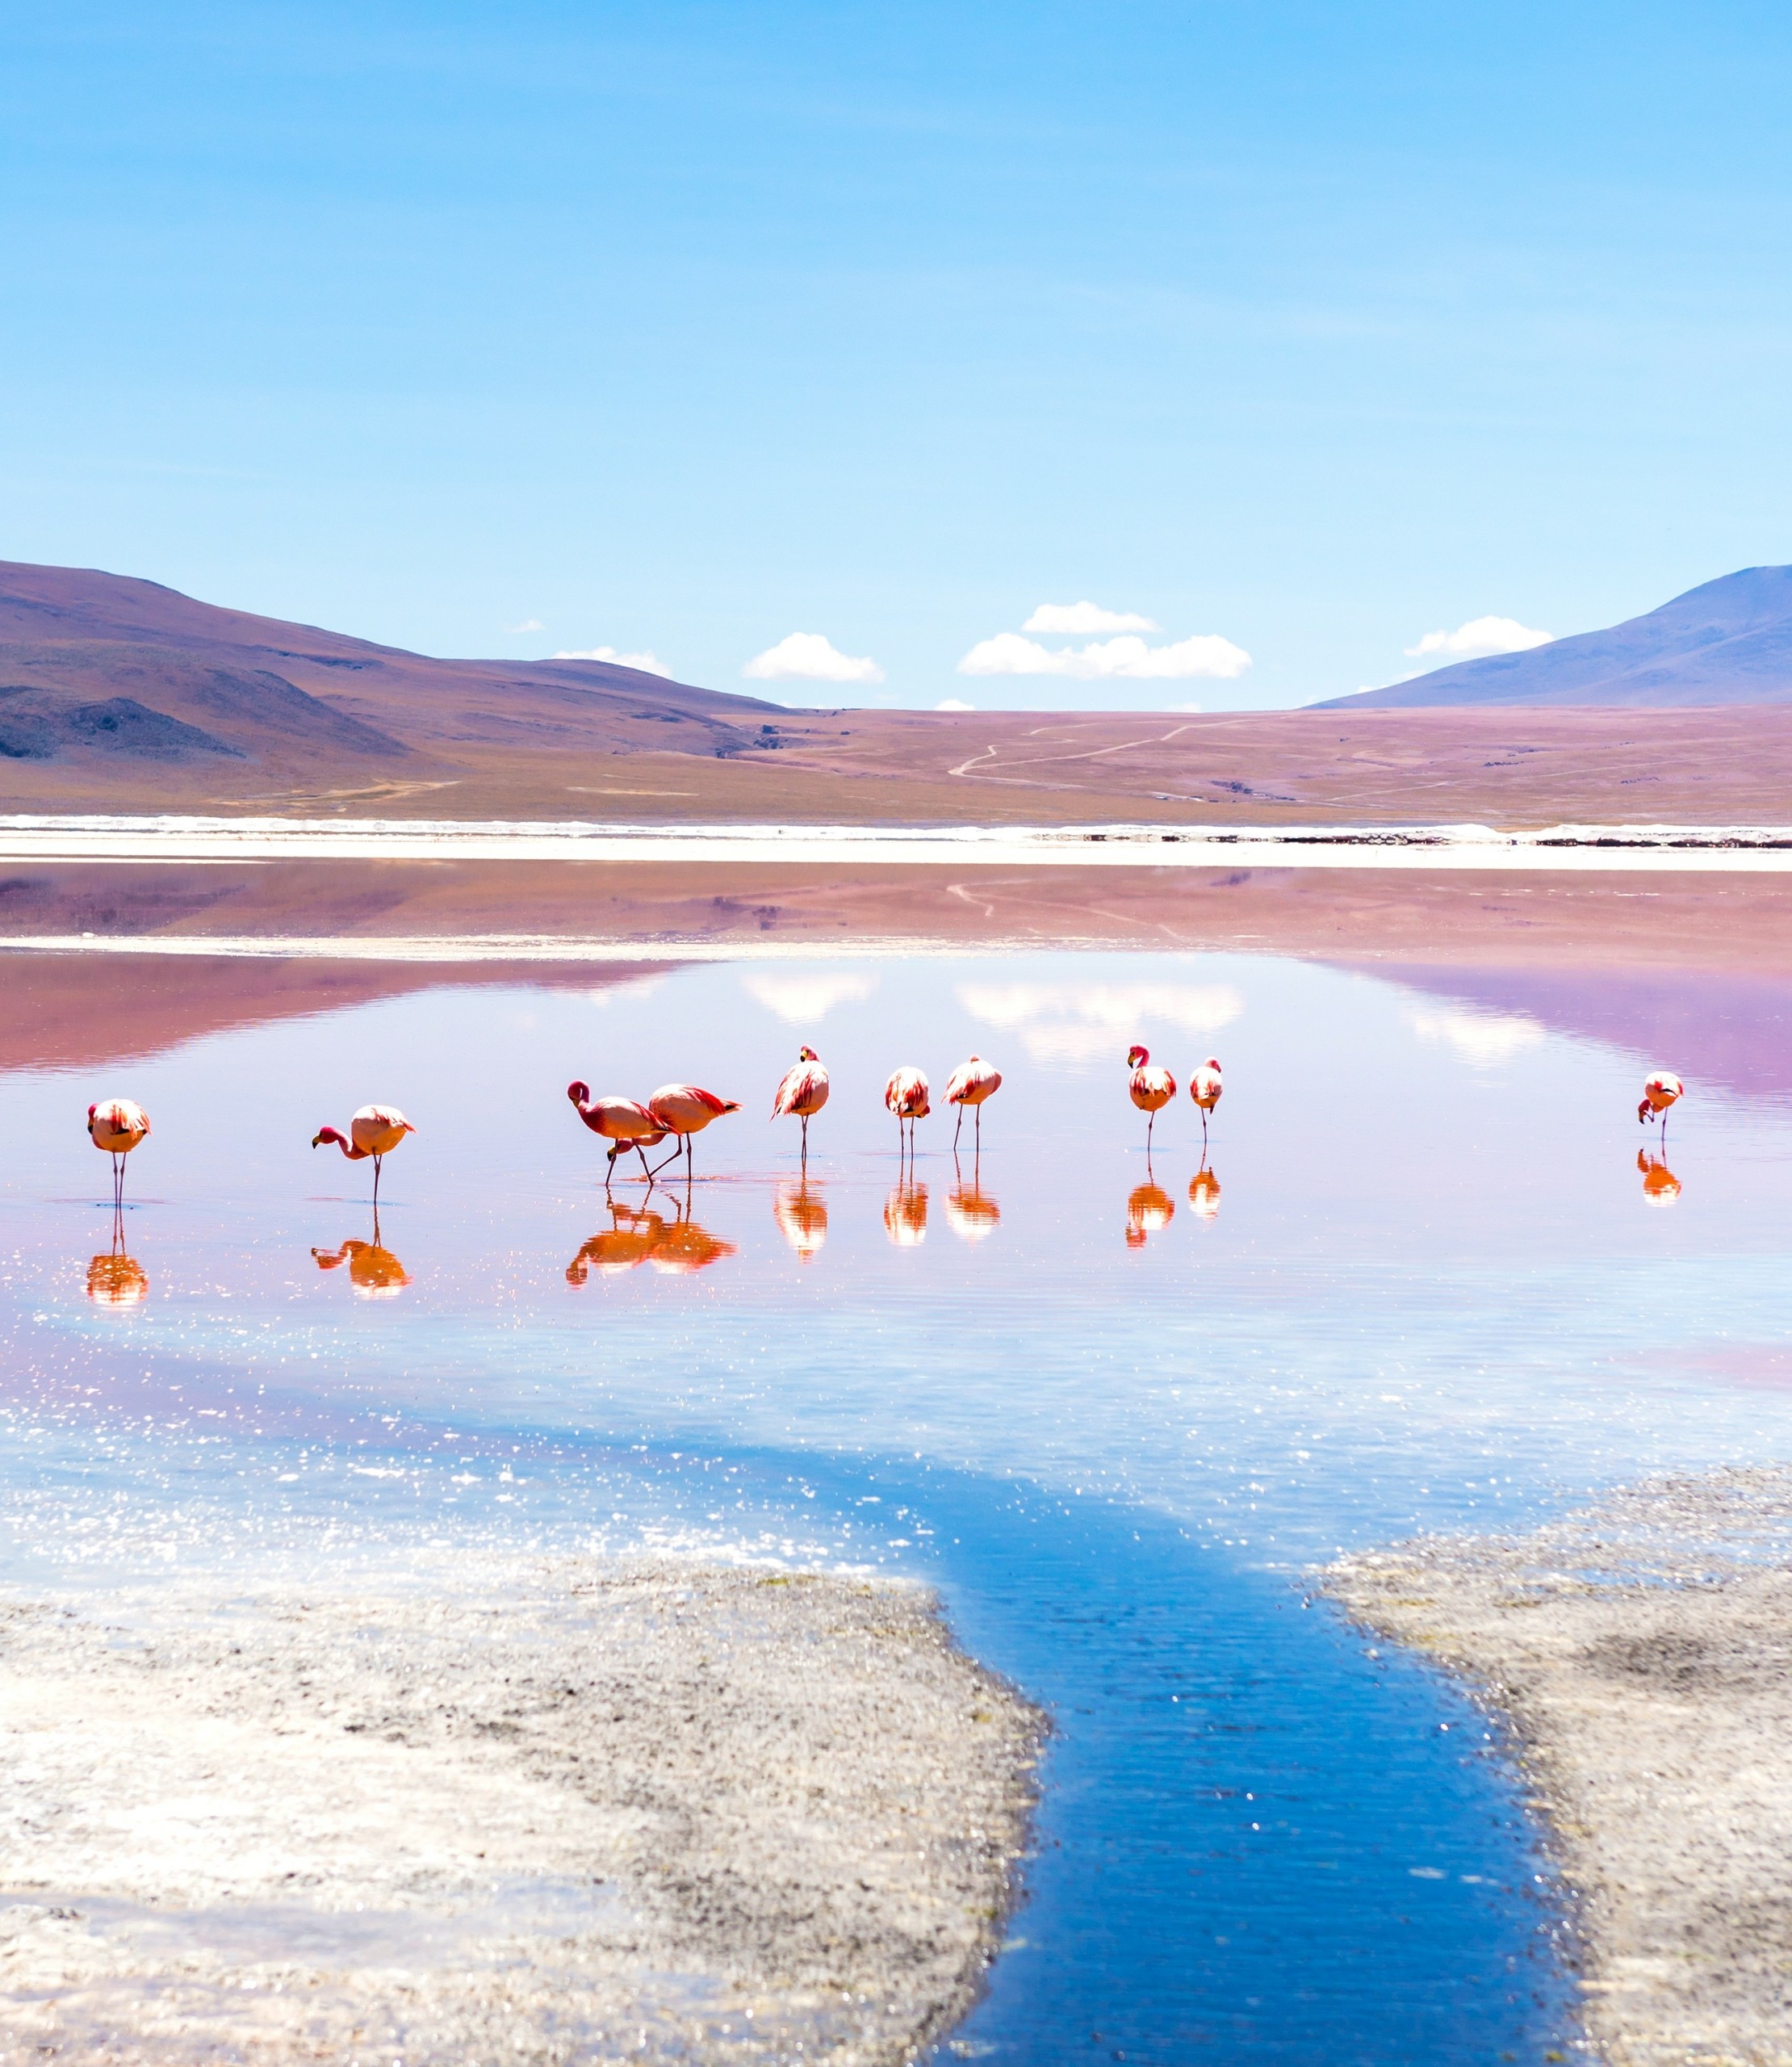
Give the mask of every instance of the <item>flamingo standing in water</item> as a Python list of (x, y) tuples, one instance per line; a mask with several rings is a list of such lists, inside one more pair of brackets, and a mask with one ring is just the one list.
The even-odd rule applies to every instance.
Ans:
[(584, 1082), (576, 1080), (567, 1087), (567, 1094), (584, 1126), (612, 1143), (607, 1156), (606, 1191), (609, 1189), (616, 1159), (632, 1149), (639, 1154), (643, 1174), (651, 1180), (652, 1173), (647, 1162), (646, 1149), (658, 1146), (665, 1138), (666, 1130), (643, 1104), (619, 1095), (608, 1095), (592, 1099)]
[(1207, 1143), (1209, 1117), (1216, 1107), (1223, 1092), (1220, 1065), (1216, 1059), (1209, 1057), (1204, 1064), (1191, 1073), (1189, 1086), (1190, 1095), (1201, 1112), (1203, 1124), (1204, 1161)]
[(783, 1076), (775, 1094), (772, 1117), (797, 1115), (802, 1122), (802, 1160), (806, 1167), (808, 1119), (826, 1105), (830, 1092), (829, 1074), (812, 1049), (806, 1045), (800, 1049), (798, 1062)]
[(1643, 1124), (1659, 1115), (1661, 1125), (1661, 1138), (1664, 1147), (1666, 1114), (1684, 1094), (1684, 1084), (1678, 1076), (1666, 1070), (1656, 1070), (1646, 1079), (1643, 1097), (1638, 1107), (1638, 1122)]
[(946, 1101), (959, 1108), (953, 1138), (953, 1149), (956, 1155), (964, 1110), (967, 1105), (973, 1109), (975, 1152), (980, 1154), (981, 1105), (1000, 1088), (1003, 1077), (994, 1067), (974, 1054), (953, 1071), (944, 1089)]
[(112, 1155), (115, 1215), (122, 1211), (122, 1189), (125, 1157), (152, 1131), (144, 1109), (132, 1100), (113, 1097), (89, 1105), (86, 1126), (94, 1147)]
[(398, 1147), (405, 1136), (417, 1130), (396, 1107), (369, 1104), (352, 1114), (347, 1136), (332, 1126), (324, 1126), (312, 1138), (313, 1149), (325, 1143), (337, 1144), (350, 1161), (372, 1158), (375, 1170), (374, 1200), (377, 1209), (380, 1173), (383, 1158)]
[(929, 1084), (924, 1072), (914, 1066), (900, 1066), (890, 1075), (884, 1096), (887, 1109), (898, 1119), (899, 1143), (906, 1140), (907, 1155), (912, 1159), (914, 1150), (914, 1122), (931, 1113)]
[[(672, 1084), (662, 1086), (647, 1101), (647, 1110), (662, 1132), (679, 1137), (686, 1162), (688, 1181), (693, 1172), (692, 1138), (715, 1118), (741, 1109), (738, 1102), (727, 1101), (703, 1088), (688, 1084)], [(663, 1169), (678, 1157), (679, 1150), (675, 1148), (672, 1156), (657, 1168)]]
[(1149, 1159), (1156, 1113), (1174, 1099), (1176, 1089), (1175, 1080), (1167, 1068), (1150, 1063), (1148, 1049), (1135, 1042), (1128, 1053), (1129, 1071), (1128, 1093), (1136, 1108), (1148, 1113), (1147, 1153)]

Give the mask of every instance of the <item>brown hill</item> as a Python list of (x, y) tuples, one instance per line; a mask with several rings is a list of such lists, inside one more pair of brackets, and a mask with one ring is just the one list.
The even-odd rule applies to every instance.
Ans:
[(1363, 708), (1210, 714), (793, 711), (603, 663), (436, 659), (329, 631), (211, 606), (152, 583), (88, 571), (0, 563), (0, 811), (194, 811), (424, 818), (869, 824), (1162, 822), (1261, 824), (1480, 822), (1517, 827), (1568, 820), (1783, 821), (1792, 790), (1792, 706), (1638, 711)]
[(471, 748), (542, 753), (663, 748), (669, 740), (710, 756), (742, 750), (771, 706), (602, 663), (439, 660), (319, 629), (210, 606), (152, 582), (91, 571), (0, 562), (0, 755), (16, 763), (74, 763), (104, 782), (128, 782), (131, 763), (154, 763), (160, 790), (172, 765), (195, 768), (207, 786), (240, 783), (218, 765), (232, 760), (252, 764), (264, 790), (270, 778), (339, 782), (430, 776)]

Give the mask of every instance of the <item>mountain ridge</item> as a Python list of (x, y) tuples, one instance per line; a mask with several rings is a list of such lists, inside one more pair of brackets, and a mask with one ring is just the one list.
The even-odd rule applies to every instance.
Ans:
[[(346, 774), (407, 762), (422, 766), (467, 742), (613, 752), (664, 747), (667, 726), (690, 726), (706, 752), (739, 752), (757, 735), (754, 721), (781, 707), (605, 662), (440, 659), (318, 627), (209, 604), (155, 582), (99, 571), (0, 561), (0, 754), (12, 759), (186, 758), (223, 753), (263, 764), (277, 774)], [(106, 704), (132, 705), (110, 735), (85, 714)], [(165, 721), (158, 727), (137, 720), (134, 711)]]
[(1455, 663), (1406, 681), (1308, 706), (1312, 710), (1547, 706), (1616, 709), (1707, 707), (1792, 703), (1792, 565), (1764, 565), (1736, 571), (1687, 591), (1651, 611), (1601, 630), (1566, 636), (1525, 651)]

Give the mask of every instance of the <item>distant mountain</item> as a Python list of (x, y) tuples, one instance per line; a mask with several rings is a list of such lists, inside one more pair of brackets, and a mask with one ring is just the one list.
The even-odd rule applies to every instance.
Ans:
[(782, 707), (673, 682), (654, 674), (601, 662), (438, 660), (329, 631), (211, 606), (151, 582), (93, 571), (0, 562), (0, 761), (69, 762), (120, 771), (130, 764), (250, 762), (282, 778), (333, 779), (414, 774), (468, 748), (625, 753), (672, 748), (727, 757), (760, 743), (760, 718)]
[(1527, 651), (1459, 663), (1381, 690), (1328, 700), (1313, 709), (1518, 706), (1579, 706), (1615, 708), (1792, 703), (1792, 566), (1748, 568), (1697, 587), (1651, 612), (1606, 630), (1564, 638)]

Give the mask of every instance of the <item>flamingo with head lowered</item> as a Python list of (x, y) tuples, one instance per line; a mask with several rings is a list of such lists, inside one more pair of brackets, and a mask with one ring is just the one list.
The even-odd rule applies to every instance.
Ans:
[(884, 1096), (887, 1109), (898, 1119), (899, 1153), (904, 1151), (911, 1160), (914, 1151), (914, 1122), (931, 1113), (929, 1083), (923, 1071), (915, 1066), (900, 1066), (890, 1075)]
[(975, 1054), (953, 1071), (945, 1089), (946, 1101), (959, 1108), (953, 1138), (954, 1153), (957, 1147), (964, 1109), (968, 1106), (973, 1110), (976, 1150), (980, 1154), (981, 1106), (999, 1089), (1003, 1080), (1000, 1072)]
[[(725, 1100), (709, 1091), (689, 1084), (672, 1084), (662, 1086), (647, 1101), (647, 1111), (664, 1132), (680, 1138), (686, 1162), (688, 1180), (693, 1173), (692, 1138), (716, 1118), (740, 1110), (739, 1102)], [(679, 1151), (676, 1148), (668, 1163), (676, 1159)]]
[(1684, 1084), (1679, 1076), (1663, 1068), (1652, 1072), (1645, 1082), (1643, 1097), (1638, 1107), (1638, 1122), (1642, 1124), (1659, 1117), (1661, 1126), (1661, 1138), (1664, 1147), (1666, 1117), (1669, 1109), (1684, 1094)]
[(122, 1212), (122, 1188), (125, 1157), (151, 1133), (150, 1125), (144, 1109), (132, 1100), (112, 1097), (90, 1105), (87, 1114), (87, 1129), (95, 1147), (112, 1155), (115, 1214)]
[(1189, 1084), (1190, 1095), (1202, 1114), (1204, 1155), (1207, 1142), (1209, 1117), (1216, 1108), (1223, 1092), (1220, 1066), (1216, 1058), (1209, 1057), (1204, 1064), (1192, 1072)]
[(377, 1207), (381, 1168), (384, 1156), (392, 1151), (407, 1135), (417, 1131), (396, 1107), (371, 1104), (358, 1109), (352, 1115), (347, 1135), (330, 1125), (322, 1127), (312, 1140), (313, 1148), (328, 1143), (339, 1146), (349, 1160), (373, 1159), (375, 1175), (374, 1198)]
[(1128, 1051), (1128, 1092), (1134, 1106), (1148, 1113), (1147, 1152), (1149, 1160), (1156, 1113), (1169, 1104), (1175, 1095), (1176, 1085), (1173, 1075), (1165, 1067), (1150, 1064), (1149, 1050), (1136, 1042)]
[(612, 1143), (607, 1155), (606, 1192), (609, 1189), (616, 1159), (632, 1149), (640, 1155), (643, 1173), (651, 1180), (652, 1173), (647, 1163), (645, 1151), (662, 1143), (667, 1130), (646, 1107), (636, 1101), (613, 1093), (593, 1099), (585, 1083), (576, 1080), (567, 1087), (567, 1096), (586, 1127)]
[(790, 1115), (798, 1116), (802, 1124), (802, 1160), (806, 1166), (808, 1120), (825, 1105), (831, 1092), (828, 1072), (813, 1050), (806, 1045), (800, 1049), (798, 1062), (784, 1075), (775, 1092), (772, 1117)]

